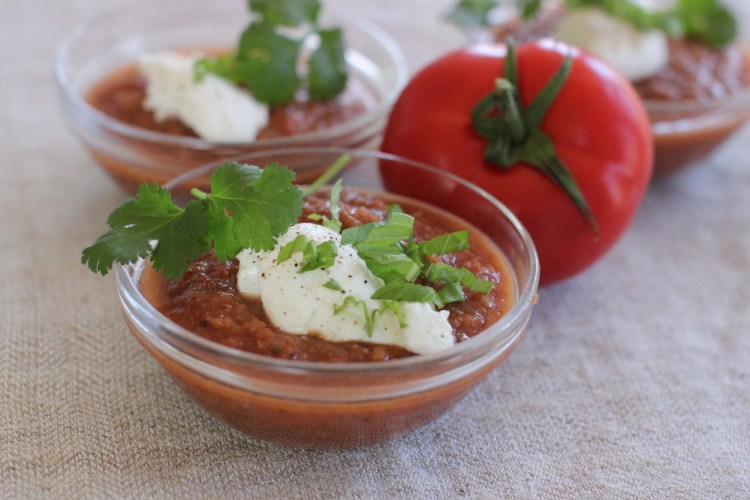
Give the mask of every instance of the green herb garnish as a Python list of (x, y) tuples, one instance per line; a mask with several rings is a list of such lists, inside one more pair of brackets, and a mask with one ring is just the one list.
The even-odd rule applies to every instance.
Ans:
[(446, 16), (447, 20), (457, 25), (465, 28), (484, 27), (488, 27), (491, 25), (489, 17), (490, 12), (498, 6), (499, 0), (460, 0)]
[[(597, 8), (612, 16), (624, 21), (641, 31), (656, 30), (661, 31), (674, 38), (686, 37), (694, 39), (713, 47), (721, 47), (727, 45), (737, 37), (738, 31), (737, 19), (727, 7), (719, 0), (678, 0), (672, 9), (664, 11), (651, 11), (625, 0), (565, 0), (564, 4), (568, 9)], [(502, 4), (513, 6), (520, 12), (523, 19), (530, 19), (538, 14), (542, 6), (542, 0), (460, 0), (446, 18), (462, 27), (487, 27), (491, 24), (490, 11)]]
[[(209, 193), (194, 188), (189, 192), (194, 198), (182, 208), (173, 202), (170, 191), (153, 183), (141, 184), (136, 195), (114, 210), (107, 220), (110, 230), (83, 251), (82, 260), (92, 271), (106, 274), (115, 262), (125, 264), (149, 257), (155, 269), (169, 279), (180, 278), (199, 255), (212, 249), (220, 261), (235, 257), (244, 248), (266, 252), (276, 245), (278, 236), (286, 232), (299, 218), (305, 193), (293, 184), (294, 172), (274, 162), (264, 168), (232, 162), (226, 162), (212, 173)], [(468, 231), (456, 231), (416, 244), (413, 235), (414, 217), (404, 213), (398, 205), (389, 205), (386, 220), (347, 229), (341, 233), (342, 244), (353, 245), (372, 273), (385, 282), (370, 298), (380, 300), (380, 307), (371, 311), (363, 301), (348, 295), (334, 310), (334, 315), (352, 307), (362, 311), (367, 333), (371, 336), (377, 315), (392, 311), (402, 328), (406, 326), (401, 302), (408, 301), (429, 303), (439, 307), (465, 298), (462, 287), (485, 294), (494, 286), (491, 282), (477, 278), (469, 270), (427, 260), (432, 256), (439, 256), (469, 248)], [(332, 239), (318, 244), (301, 234), (280, 248), (276, 260), (280, 264), (296, 253), (302, 253), (299, 273), (332, 267), (337, 255), (337, 246)], [(331, 219), (318, 217), (326, 225), (340, 229), (339, 202), (342, 182), (338, 180), (331, 189)], [(343, 166), (349, 157), (342, 157), (321, 177), (329, 181)], [(330, 278), (322, 287), (341, 292), (342, 286)], [(437, 285), (439, 289), (416, 283), (418, 279)], [(323, 183), (314, 182), (315, 190)]]
[(368, 337), (371, 337), (374, 329), (375, 320), (378, 315), (383, 315), (387, 311), (391, 311), (396, 317), (401, 328), (407, 327), (404, 317), (400, 302), (393, 300), (381, 300), (381, 307), (370, 311), (366, 303), (352, 296), (347, 296), (341, 305), (334, 307), (334, 315), (338, 315), (348, 308), (356, 308), (360, 309), (365, 322), (365, 327)]
[(330, 206), (331, 218), (318, 214), (312, 214), (308, 215), (308, 219), (321, 222), (322, 225), (338, 233), (341, 231), (342, 224), (339, 218), (339, 211), (340, 213), (339, 204), (340, 194), (343, 180), (339, 179), (333, 186), (330, 193)]
[(295, 253), (302, 252), (302, 258), (300, 265), (299, 274), (316, 269), (325, 269), (332, 266), (337, 255), (337, 247), (334, 241), (330, 240), (321, 243), (317, 243), (309, 239), (303, 235), (298, 235), (295, 239), (280, 248), (277, 258), (277, 263), (281, 263), (287, 260)]
[[(293, 183), (295, 173), (286, 167), (273, 163), (262, 168), (227, 161), (213, 173), (210, 180), (211, 192), (205, 193), (197, 189), (190, 191), (197, 199), (189, 201), (183, 209), (173, 202), (169, 191), (151, 182), (140, 186), (136, 195), (114, 210), (107, 220), (110, 230), (83, 251), (82, 260), (92, 271), (106, 274), (115, 262), (125, 264), (150, 256), (154, 268), (168, 278), (179, 278), (187, 271), (190, 262), (212, 248), (220, 261), (235, 257), (241, 249), (271, 250), (276, 242), (276, 238), (296, 222), (301, 212), (302, 193)], [(153, 247), (152, 240), (158, 240)]]
[[(300, 86), (304, 86), (312, 100), (321, 101), (333, 98), (345, 88), (348, 76), (341, 28), (324, 29), (319, 26), (320, 0), (249, 0), (249, 6), (254, 18), (241, 36), (236, 50), (225, 55), (200, 59), (195, 66), (196, 77), (200, 79), (207, 73), (214, 73), (236, 84), (245, 85), (257, 100), (272, 105), (293, 102)], [(307, 57), (307, 72), (303, 75), (299, 70), (299, 60), (304, 51), (316, 41), (317, 45)], [(290, 28), (299, 34), (293, 37), (289, 34)]]
[[(425, 258), (434, 255), (440, 256), (469, 248), (469, 238), (468, 231), (459, 231), (439, 236), (418, 244), (414, 242), (413, 235), (414, 218), (397, 208), (390, 211), (385, 221), (371, 223), (346, 229), (342, 233), (342, 244), (349, 244), (353, 245), (372, 273), (384, 281), (384, 285), (373, 294), (372, 299), (431, 303), (440, 308), (447, 303), (464, 300), (465, 296), (459, 285), (465, 285), (469, 290), (487, 293), (493, 286), (491, 282), (477, 278), (465, 268), (455, 268), (445, 263), (433, 264)], [(439, 291), (429, 286), (422, 285), (415, 283), (419, 278), (437, 285), (442, 285)]]
[(341, 291), (343, 290), (341, 286), (337, 281), (332, 278), (331, 277), (323, 286), (326, 288), (336, 291)]

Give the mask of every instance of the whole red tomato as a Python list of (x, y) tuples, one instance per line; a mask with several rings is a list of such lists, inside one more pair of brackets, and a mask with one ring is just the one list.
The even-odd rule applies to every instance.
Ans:
[[(502, 76), (507, 47), (499, 45), (478, 45), (464, 48), (440, 58), (420, 71), (408, 84), (392, 110), (382, 144), (382, 150), (446, 169), (482, 187), (505, 204), (529, 231), (539, 254), (542, 283), (549, 283), (569, 277), (588, 267), (614, 244), (633, 218), (651, 177), (653, 150), (648, 118), (639, 98), (627, 81), (597, 58), (558, 42), (541, 40), (516, 49), (518, 97), (522, 105), (528, 107), (569, 55), (572, 63), (568, 76), (539, 125), (539, 130), (550, 139), (560, 161), (567, 167), (590, 210), (588, 219), (565, 191), (539, 169), (522, 160), (507, 169), (485, 161), (484, 154), (488, 141), (477, 133), (472, 124), (471, 113), (476, 104), (495, 88), (495, 81)], [(418, 178), (402, 177), (388, 181), (410, 186), (413, 195), (435, 189)]]

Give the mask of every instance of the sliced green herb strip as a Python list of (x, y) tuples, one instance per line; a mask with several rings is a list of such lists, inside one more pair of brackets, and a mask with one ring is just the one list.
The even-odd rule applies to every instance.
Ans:
[(368, 306), (363, 300), (359, 300), (352, 296), (347, 296), (343, 302), (343, 303), (338, 306), (334, 307), (334, 315), (338, 315), (349, 307), (361, 309), (362, 317), (365, 323), (365, 329), (369, 337), (372, 337), (374, 322), (374, 317), (370, 313)]
[(411, 259), (407, 254), (401, 253), (384, 253), (376, 251), (370, 252), (362, 252), (358, 251), (360, 258), (362, 258), (372, 273), (387, 282), (393, 279), (404, 279), (408, 281), (413, 281), (419, 276), (420, 270), (420, 266)]
[(304, 250), (308, 242), (308, 238), (304, 235), (300, 234), (295, 237), (295, 239), (282, 246), (279, 250), (276, 260), (278, 264), (282, 263), (289, 259), (294, 253), (301, 252)]
[(341, 231), (342, 224), (339, 218), (339, 201), (342, 184), (342, 179), (339, 179), (331, 189), (330, 196), (330, 211), (333, 217), (329, 218), (325, 215), (313, 214), (308, 215), (308, 219), (321, 222), (323, 226), (328, 228), (338, 233)]
[(439, 300), (443, 305), (454, 302), (460, 302), (465, 300), (465, 296), (461, 288), (460, 283), (447, 283), (439, 290), (438, 294)]
[(442, 255), (468, 249), (470, 247), (468, 230), (464, 230), (446, 234), (433, 238), (418, 245), (419, 252), (422, 256), (433, 255)]
[(387, 311), (391, 311), (396, 317), (399, 323), (400, 328), (405, 328), (407, 325), (404, 315), (403, 310), (399, 301), (385, 300), (381, 300), (381, 307), (375, 311), (373, 311), (373, 315), (378, 314), (383, 315)]
[(423, 302), (432, 303), (440, 307), (444, 306), (435, 290), (428, 286), (420, 285), (408, 282), (402, 279), (390, 281), (373, 293), (372, 298), (378, 300), (393, 300), (407, 302)]
[(331, 277), (323, 286), (326, 288), (336, 291), (342, 291), (342, 287), (341, 286), (337, 281), (332, 278)]
[(301, 263), (299, 272), (301, 273), (316, 269), (325, 269), (330, 267), (334, 264), (337, 253), (337, 247), (335, 241), (328, 240), (318, 244), (312, 241), (308, 241), (303, 250), (303, 259)]
[(313, 241), (308, 239), (305, 235), (297, 235), (295, 239), (280, 248), (276, 260), (278, 264), (282, 263), (289, 259), (295, 253), (302, 253), (302, 258), (300, 265), (299, 273), (307, 272), (314, 269), (327, 268), (332, 266), (337, 255), (337, 247), (335, 242), (330, 240), (317, 244)]
[(338, 222), (339, 229), (336, 229), (339, 233), (341, 224), (339, 218), (340, 214), (340, 210), (339, 203), (343, 180), (339, 179), (334, 184), (331, 189), (330, 196), (330, 205), (331, 219)]
[(343, 154), (319, 177), (302, 191), (303, 197), (306, 197), (319, 190), (323, 186), (325, 185), (341, 171), (348, 164), (351, 159), (351, 155)]
[(477, 278), (468, 270), (464, 268), (457, 268), (444, 263), (430, 263), (424, 271), (424, 275), (426, 279), (434, 283), (459, 283), (464, 286), (469, 290), (486, 294), (491, 290), (493, 286), (492, 282)]

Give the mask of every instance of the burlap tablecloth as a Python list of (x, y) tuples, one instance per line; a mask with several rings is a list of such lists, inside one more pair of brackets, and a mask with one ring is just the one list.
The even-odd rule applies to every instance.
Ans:
[[(62, 123), (51, 76), (54, 48), (67, 30), (105, 2), (93, 0), (1, 0), (0, 13), (0, 333), (0, 497), (361, 497), (750, 497), (750, 127), (743, 131), (703, 165), (653, 184), (631, 229), (606, 258), (578, 278), (544, 289), (527, 336), (517, 351), (451, 413), (412, 435), (374, 447), (347, 451), (307, 451), (276, 446), (239, 434), (210, 417), (188, 399), (129, 335), (119, 315), (113, 279), (96, 277), (79, 264), (80, 250), (103, 230), (105, 216), (125, 195), (96, 167)], [(403, 45), (413, 69), (463, 40), (456, 32), (442, 27), (439, 16), (450, 2), (422, 0), (357, 1), (355, 6), (389, 29)]]

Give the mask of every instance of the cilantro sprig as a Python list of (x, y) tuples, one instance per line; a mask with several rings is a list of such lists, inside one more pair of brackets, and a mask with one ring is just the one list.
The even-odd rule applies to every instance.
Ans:
[(284, 166), (273, 163), (263, 168), (226, 161), (210, 178), (210, 194), (194, 189), (190, 192), (196, 199), (189, 201), (183, 208), (175, 204), (169, 191), (153, 183), (142, 184), (134, 196), (112, 212), (107, 221), (110, 229), (90, 246), (83, 250), (81, 262), (95, 272), (106, 274), (115, 263), (126, 264), (149, 256), (155, 269), (169, 279), (181, 277), (200, 254), (213, 248), (217, 258), (222, 261), (235, 257), (241, 249), (270, 250), (276, 244), (276, 238), (296, 222), (301, 212), (302, 193), (293, 183), (295, 173)]
[[(348, 77), (342, 29), (338, 28), (321, 28), (319, 24), (320, 0), (250, 0), (248, 4), (253, 19), (241, 35), (235, 50), (222, 56), (204, 58), (197, 61), (195, 67), (196, 78), (200, 79), (207, 73), (214, 73), (234, 83), (246, 86), (257, 100), (272, 105), (292, 102), (299, 88), (303, 85), (312, 100), (321, 101), (333, 98), (345, 88)], [(298, 63), (304, 53), (306, 62), (306, 71), (300, 71)], [(300, 36), (289, 35), (292, 30)]]
[[(565, 0), (564, 4), (568, 9), (597, 8), (614, 17), (621, 19), (641, 31), (654, 30), (661, 31), (674, 38), (689, 37), (713, 47), (721, 47), (730, 43), (738, 36), (738, 20), (720, 0), (678, 0), (671, 9), (664, 11), (649, 11), (632, 2), (624, 0)], [(509, 5), (516, 8), (524, 19), (534, 18), (539, 12), (543, 4), (543, 0), (460, 0), (447, 16), (449, 20), (464, 28), (475, 27), (489, 27), (491, 23), (491, 12), (500, 5)]]

